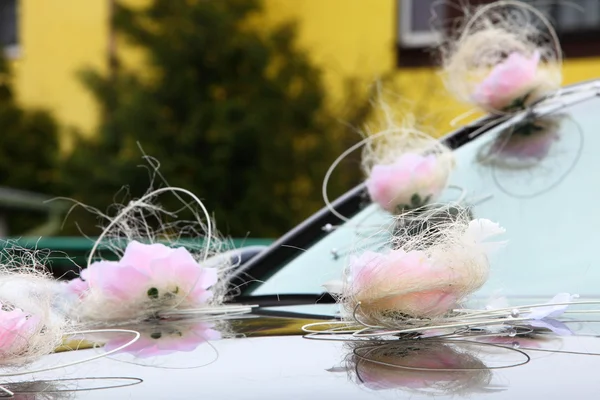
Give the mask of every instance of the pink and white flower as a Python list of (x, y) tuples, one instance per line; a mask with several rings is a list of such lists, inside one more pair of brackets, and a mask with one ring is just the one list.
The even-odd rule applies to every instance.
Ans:
[(480, 84), (476, 86), (472, 95), (473, 99), (477, 104), (489, 109), (498, 110), (503, 110), (510, 106), (516, 101), (524, 97), (536, 88), (537, 80), (538, 66), (541, 58), (540, 53), (537, 51), (528, 57), (518, 52), (513, 52), (504, 60), (495, 66), (484, 80)]
[[(139, 358), (146, 358), (158, 356), (163, 356), (178, 352), (189, 352), (194, 350), (202, 344), (208, 341), (221, 339), (221, 333), (213, 329), (215, 324), (204, 322), (199, 322), (194, 324), (167, 324), (154, 326), (150, 329), (142, 329), (136, 328), (141, 334), (140, 338), (135, 342), (119, 351), (117, 353), (127, 353)], [(125, 345), (132, 340), (130, 335), (124, 335), (115, 337), (107, 342), (103, 348), (108, 352), (114, 350)]]
[(361, 310), (391, 310), (398, 311), (410, 316), (438, 316), (446, 313), (455, 306), (460, 297), (460, 288), (456, 283), (462, 278), (450, 268), (436, 266), (423, 251), (415, 251), (406, 252), (401, 249), (382, 254), (368, 251), (350, 262), (350, 277), (355, 301), (361, 302)]
[(9, 311), (5, 310), (3, 305), (0, 302), (0, 365), (3, 359), (12, 358), (22, 353), (26, 352), (30, 343), (30, 339), (39, 329), (40, 319), (27, 313), (20, 309), (16, 308)]
[(129, 307), (133, 304), (139, 304), (146, 307), (150, 304), (179, 303), (188, 306), (199, 306), (208, 302), (212, 296), (210, 289), (217, 281), (217, 270), (213, 268), (203, 268), (185, 248), (171, 248), (161, 244), (143, 244), (133, 240), (127, 247), (120, 261), (101, 261), (93, 263), (81, 273), (81, 277), (68, 283), (67, 287), (70, 292), (78, 295), (83, 302), (89, 297), (94, 297), (98, 302), (111, 303), (119, 307)]
[(347, 278), (353, 307), (359, 302), (365, 315), (387, 311), (392, 311), (416, 318), (430, 318), (442, 316), (452, 310), (465, 297), (485, 283), (489, 269), (488, 255), (499, 248), (503, 243), (486, 241), (490, 238), (505, 231), (497, 224), (485, 219), (471, 220), (463, 229), (453, 227), (457, 232), (448, 232), (449, 236), (458, 235), (448, 243), (440, 243), (426, 250), (405, 251), (404, 249), (393, 249), (384, 254), (368, 251), (351, 260)]
[(386, 210), (393, 213), (401, 209), (415, 208), (424, 205), (439, 195), (446, 185), (450, 171), (445, 162), (441, 163), (437, 155), (422, 155), (414, 153), (405, 153), (392, 164), (386, 165), (374, 165), (366, 182), (368, 192), (372, 200)]

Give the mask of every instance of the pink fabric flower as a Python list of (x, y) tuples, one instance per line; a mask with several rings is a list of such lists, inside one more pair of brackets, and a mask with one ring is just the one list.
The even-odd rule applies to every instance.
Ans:
[(476, 103), (485, 107), (497, 110), (502, 110), (509, 106), (515, 101), (527, 95), (530, 91), (534, 89), (535, 81), (540, 60), (540, 53), (536, 51), (529, 58), (518, 52), (513, 52), (503, 61), (495, 66), (489, 74), (475, 89), (473, 94), (473, 98)]
[(442, 315), (446, 313), (455, 306), (459, 298), (462, 285), (456, 284), (461, 278), (453, 269), (434, 266), (424, 253), (419, 251), (404, 252), (401, 248), (385, 254), (376, 253), (368, 251), (359, 257), (351, 261), (350, 270), (354, 299), (361, 302), (361, 308), (366, 311), (371, 310), (391, 310), (417, 317), (423, 316), (431, 317)]
[[(552, 298), (545, 306), (533, 307), (530, 312), (524, 313), (520, 316), (524, 318), (529, 318), (530, 320), (524, 323), (535, 328), (540, 328), (549, 330), (558, 335), (564, 336), (568, 336), (573, 334), (572, 330), (564, 323), (555, 319), (559, 317), (565, 312), (568, 307), (568, 303), (574, 302), (580, 295), (572, 295), (568, 293), (559, 293)], [(496, 299), (489, 305), (485, 308), (492, 310), (500, 308), (508, 308), (508, 302), (505, 298)], [(497, 303), (505, 303), (498, 308)]]
[(3, 310), (0, 302), (0, 364), (3, 358), (7, 357), (11, 357), (25, 351), (29, 344), (29, 338), (37, 332), (40, 321), (38, 317), (31, 316), (22, 310), (17, 308), (10, 311)]
[(89, 288), (88, 277), (88, 269), (83, 269), (80, 273), (80, 278), (74, 279), (70, 281), (64, 283), (67, 287), (69, 292), (78, 296), (83, 297)]
[(469, 222), (464, 228), (457, 226), (446, 228), (449, 242), (445, 244), (443, 240), (424, 251), (406, 251), (402, 249), (394, 249), (384, 253), (367, 251), (358, 257), (351, 259), (348, 273), (349, 293), (354, 303), (361, 302), (360, 308), (364, 316), (388, 311), (392, 311), (416, 318), (431, 318), (441, 316), (449, 312), (462, 299), (485, 283), (489, 269), (488, 255), (502, 247), (505, 243), (489, 240), (505, 231), (498, 224), (486, 219), (476, 219)]
[(399, 208), (415, 208), (423, 205), (436, 196), (444, 189), (449, 173), (443, 165), (439, 163), (435, 155), (424, 156), (413, 153), (405, 153), (395, 163), (388, 165), (375, 165), (372, 169), (366, 184), (371, 199), (387, 211), (394, 212)]
[[(182, 325), (175, 325), (167, 324), (163, 326), (156, 326), (151, 329), (136, 329), (142, 334), (137, 341), (121, 350), (117, 353), (128, 353), (140, 358), (147, 358), (157, 356), (163, 356), (178, 352), (189, 352), (194, 350), (201, 344), (210, 340), (217, 340), (221, 338), (221, 334), (217, 331), (213, 329), (214, 324), (208, 323), (197, 323), (190, 326)], [(111, 351), (125, 345), (132, 340), (131, 335), (123, 335), (112, 339), (107, 342), (103, 348), (107, 351)]]
[(204, 304), (211, 298), (212, 294), (208, 289), (217, 282), (217, 271), (213, 268), (203, 268), (185, 248), (171, 248), (161, 244), (143, 244), (133, 240), (127, 247), (121, 260), (117, 262), (109, 261), (101, 261), (93, 263), (81, 274), (81, 279), (76, 279), (69, 282), (68, 287), (71, 292), (85, 297), (89, 290), (97, 291), (109, 298), (125, 302), (134, 301), (142, 299), (164, 299), (166, 295), (171, 297), (186, 296), (187, 302), (196, 305)]

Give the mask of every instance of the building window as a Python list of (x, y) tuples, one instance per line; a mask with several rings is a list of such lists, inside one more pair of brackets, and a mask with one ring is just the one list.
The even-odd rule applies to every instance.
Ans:
[(597, 0), (581, 0), (573, 2), (565, 2), (562, 4), (557, 3), (536, 4), (536, 1), (528, 0), (520, 0), (534, 6), (548, 16), (552, 21), (555, 27), (559, 33), (563, 33), (578, 32), (590, 30), (600, 30), (600, 2)]
[(401, 5), (399, 8), (399, 14), (400, 22), (398, 25), (398, 41), (401, 46), (408, 48), (413, 48), (426, 47), (437, 43), (441, 38), (441, 32), (431, 28), (431, 21), (434, 3), (439, 0), (401, 0)]
[(18, 40), (17, 11), (17, 0), (0, 0), (0, 45), (9, 57), (17, 56), (19, 43)]
[[(432, 18), (434, 14), (434, 6), (440, 3), (439, 0), (397, 0), (397, 57), (398, 65), (407, 67), (416, 66), (432, 65), (432, 57), (428, 50), (437, 44), (443, 38), (443, 32), (432, 28)], [(435, 12), (436, 18), (445, 19), (445, 15), (438, 15), (439, 12), (445, 14), (447, 10), (447, 6), (435, 7)]]
[(544, 2), (529, 0), (520, 0), (534, 6), (541, 11), (550, 19), (556, 30), (564, 52), (564, 56), (568, 58), (574, 58), (600, 56), (600, 1), (596, 0), (578, 0), (566, 2)]
[[(446, 32), (442, 29), (434, 29), (431, 22), (434, 15), (438, 25), (442, 25), (440, 21), (447, 25), (449, 21), (460, 16), (460, 0), (447, 1), (443, 3), (438, 0), (397, 0), (397, 60), (398, 66), (430, 66), (435, 64), (430, 50), (436, 46)], [(567, 2), (531, 0), (520, 0), (537, 8), (548, 17), (554, 26), (560, 39), (565, 56), (570, 58), (600, 56), (600, 0), (578, 0)], [(470, 4), (480, 4), (492, 2), (494, 0), (471, 0)]]

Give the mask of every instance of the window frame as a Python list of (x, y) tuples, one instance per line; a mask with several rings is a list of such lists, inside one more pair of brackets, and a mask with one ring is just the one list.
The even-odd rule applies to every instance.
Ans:
[(432, 30), (428, 32), (417, 32), (413, 31), (412, 10), (416, 0), (398, 0), (397, 5), (398, 24), (397, 25), (397, 43), (404, 48), (421, 48), (430, 46), (432, 42), (439, 42), (442, 38), (442, 33), (438, 31)]
[[(434, 42), (428, 45), (424, 44), (420, 47), (408, 46), (401, 43), (400, 34), (406, 29), (401, 26), (410, 15), (403, 6), (404, 0), (396, 0), (396, 27), (395, 25), (396, 66), (400, 68), (423, 67), (431, 67), (438, 66), (439, 62), (433, 57), (434, 49)], [(590, 29), (574, 32), (557, 32), (565, 59), (576, 58), (587, 58), (600, 57), (600, 24), (597, 29)], [(461, 17), (460, 6), (462, 0), (449, 0), (445, 6), (447, 10), (447, 17), (452, 19)], [(497, 0), (471, 0), (469, 5), (474, 6), (492, 3)]]
[(14, 1), (14, 15), (15, 37), (15, 43), (3, 44), (0, 43), (4, 56), (10, 59), (14, 59), (19, 58), (21, 54), (20, 35), (19, 29), (20, 25), (20, 0), (11, 0)]

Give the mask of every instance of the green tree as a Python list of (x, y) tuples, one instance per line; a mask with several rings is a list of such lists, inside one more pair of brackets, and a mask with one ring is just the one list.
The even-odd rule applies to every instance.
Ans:
[[(12, 75), (10, 66), (0, 50), (0, 186), (54, 195), (60, 193), (57, 185), (59, 152), (58, 125), (47, 111), (23, 109), (15, 100), (12, 83)], [(42, 214), (34, 215), (11, 210), (9, 214), (8, 223), (9, 231), (14, 234), (21, 234), (44, 221), (46, 217)]]
[[(261, 2), (257, 0), (201, 0), (191, 1), (154, 0), (144, 10), (133, 10), (121, 5), (116, 6), (113, 23), (119, 35), (145, 50), (148, 62), (148, 76), (142, 77), (117, 63), (113, 73), (107, 76), (92, 70), (83, 71), (82, 78), (102, 106), (104, 117), (98, 133), (87, 140), (81, 135), (74, 146), (75, 150), (65, 164), (63, 179), (75, 199), (104, 210), (114, 201), (114, 195), (122, 185), (128, 185), (131, 196), (140, 196), (148, 187), (148, 172), (137, 167), (142, 164), (138, 141), (147, 154), (160, 160), (162, 173), (171, 185), (184, 187), (196, 193), (215, 214), (220, 229), (231, 236), (277, 236), (322, 206), (320, 184), (327, 168), (336, 156), (358, 137), (326, 111), (326, 96), (319, 71), (296, 45), (294, 24), (284, 24), (269, 30), (251, 23), (252, 18), (261, 12)], [(359, 181), (358, 167), (353, 169), (332, 182), (332, 193), (338, 193)], [(364, 104), (360, 104), (349, 119), (358, 124), (363, 120)], [(91, 225), (79, 214), (77, 219), (88, 234)]]

